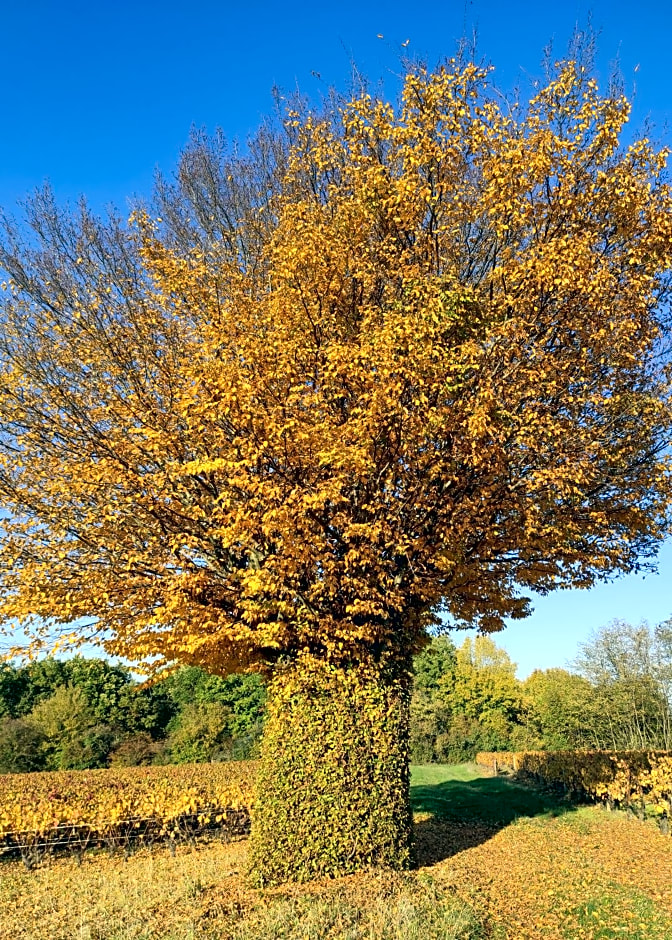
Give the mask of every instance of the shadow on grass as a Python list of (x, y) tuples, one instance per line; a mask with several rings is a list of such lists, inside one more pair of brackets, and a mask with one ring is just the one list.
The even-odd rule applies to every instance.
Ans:
[(578, 805), (545, 790), (503, 776), (465, 780), (448, 780), (434, 784), (416, 784), (411, 787), (411, 797), (414, 813), (431, 813), (430, 818), (416, 822), (415, 833), (417, 862), (420, 867), (437, 863), (468, 848), (481, 844), (520, 817), (555, 817), (575, 810)]

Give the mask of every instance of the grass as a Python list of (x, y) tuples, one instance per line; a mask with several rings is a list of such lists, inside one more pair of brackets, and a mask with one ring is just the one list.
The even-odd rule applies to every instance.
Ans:
[(556, 816), (572, 809), (571, 805), (548, 792), (518, 783), (510, 778), (485, 776), (480, 768), (473, 764), (455, 766), (437, 765), (414, 766), (411, 772), (411, 795), (414, 811), (429, 813), (439, 818), (460, 820), (469, 819), (496, 825), (507, 825), (519, 817)]
[(141, 850), (128, 859), (91, 854), (85, 857), (81, 865), (70, 859), (61, 859), (28, 873), (15, 862), (0, 866), (0, 936), (5, 940), (189, 940), (206, 937), (215, 940), (486, 940), (481, 918), (467, 901), (438, 886), (434, 880), (411, 873), (374, 872), (323, 883), (257, 892), (247, 888), (242, 874), (245, 868), (245, 841), (229, 844), (215, 841), (192, 848), (180, 846), (174, 858), (166, 851)]
[[(649, 940), (652, 935), (669, 936), (669, 924), (666, 917), (647, 896), (635, 891), (625, 891), (620, 885), (609, 885), (601, 895), (591, 898), (574, 909), (571, 913), (578, 929), (590, 936), (594, 940), (613, 940), (627, 936), (627, 940)], [(576, 930), (573, 926), (565, 929), (566, 940), (572, 940)], [(619, 915), (623, 910), (627, 911), (627, 925), (622, 923), (623, 917)]]
[(672, 840), (637, 820), (591, 807), (574, 808), (539, 791), (501, 777), (486, 777), (479, 769), (469, 765), (456, 767), (415, 767), (411, 774), (421, 868), (410, 873), (371, 872), (332, 881), (255, 892), (245, 883), (246, 841), (205, 841), (193, 846), (179, 846), (174, 857), (165, 849), (141, 850), (127, 858), (92, 852), (79, 864), (72, 858), (52, 859), (29, 873), (18, 861), (0, 864), (0, 937), (4, 940), (192, 940), (524, 940), (605, 940), (622, 936), (634, 940), (672, 940)]

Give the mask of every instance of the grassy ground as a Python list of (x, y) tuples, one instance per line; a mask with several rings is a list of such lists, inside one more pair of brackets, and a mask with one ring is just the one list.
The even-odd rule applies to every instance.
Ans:
[(18, 862), (0, 864), (0, 936), (5, 940), (193, 940), (204, 937), (226, 940), (476, 940), (607, 940), (621, 936), (634, 940), (672, 940), (672, 839), (625, 815), (568, 806), (538, 791), (502, 778), (485, 777), (476, 767), (414, 767), (411, 791), (416, 812), (418, 871), (402, 875), (376, 872), (323, 883), (256, 893), (244, 884), (246, 841), (208, 843), (179, 847), (174, 858), (166, 850), (140, 851), (129, 857), (88, 854), (79, 866), (74, 859), (51, 860), (30, 873)]
[(411, 790), (414, 812), (426, 812), (443, 819), (474, 819), (494, 825), (507, 825), (520, 817), (557, 816), (573, 808), (550, 793), (517, 783), (511, 778), (503, 776), (484, 776), (482, 771), (473, 764), (455, 766), (437, 765), (414, 766), (411, 775)]

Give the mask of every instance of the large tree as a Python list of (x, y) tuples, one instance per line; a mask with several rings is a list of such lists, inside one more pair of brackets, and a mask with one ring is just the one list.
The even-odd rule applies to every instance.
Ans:
[(2, 307), (0, 496), (9, 513), (0, 552), (0, 614), (4, 620), (75, 641), (91, 634), (113, 654), (160, 665), (181, 661), (224, 673), (242, 665), (271, 674), (252, 852), (254, 875), (263, 883), (378, 864), (407, 865), (411, 858), (407, 747), (410, 662), (439, 613), (490, 632), (529, 611), (526, 592), (581, 585), (646, 564), (666, 530), (670, 483), (665, 453), (670, 427), (665, 319), (672, 238), (672, 199), (664, 177), (665, 156), (644, 139), (618, 145), (630, 108), (620, 94), (602, 96), (580, 61), (563, 62), (527, 103), (511, 104), (496, 93), (486, 68), (450, 61), (434, 71), (410, 69), (396, 106), (363, 92), (313, 111), (297, 106), (277, 132), (264, 128), (244, 157), (197, 138), (186, 153), (176, 181), (158, 186), (159, 213), (137, 211), (130, 225), (94, 219), (86, 208), (60, 212), (44, 192), (28, 204), (29, 235), (9, 226), (1, 261), (10, 276)]

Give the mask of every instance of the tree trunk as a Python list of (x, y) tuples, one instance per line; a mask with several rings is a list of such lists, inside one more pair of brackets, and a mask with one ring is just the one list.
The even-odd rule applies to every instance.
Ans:
[(389, 668), (373, 662), (333, 665), (306, 655), (276, 675), (269, 690), (268, 715), (262, 742), (256, 801), (252, 822), (250, 864), (253, 883), (262, 886), (342, 874), (372, 867), (409, 868), (411, 863), (412, 820), (409, 791), (409, 723), (410, 681), (408, 668)]

